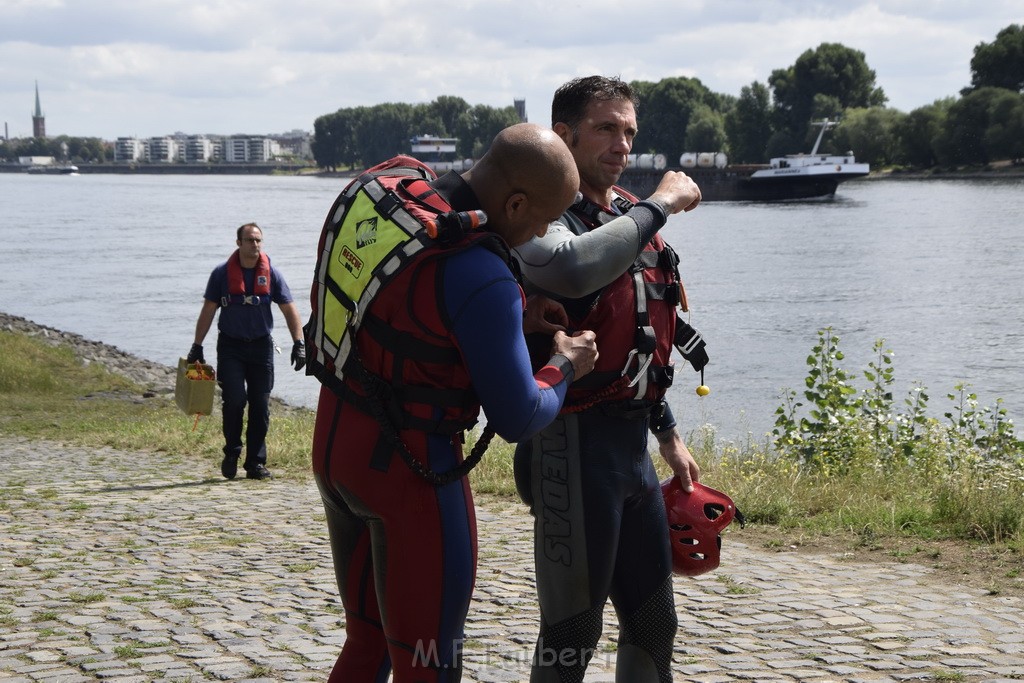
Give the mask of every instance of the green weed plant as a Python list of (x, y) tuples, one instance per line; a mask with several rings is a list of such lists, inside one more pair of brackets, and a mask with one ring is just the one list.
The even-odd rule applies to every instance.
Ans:
[(929, 397), (924, 387), (915, 384), (900, 405), (894, 395), (893, 353), (880, 339), (874, 343), (874, 358), (863, 374), (867, 386), (859, 391), (840, 363), (844, 359), (838, 337), (830, 327), (818, 331), (818, 340), (807, 359), (808, 372), (801, 401), (795, 390), (784, 390), (769, 446), (775, 453), (739, 468), (741, 477), (753, 481), (773, 470), (794, 489), (799, 488), (787, 506), (785, 498), (776, 494), (763, 516), (778, 522), (795, 513), (802, 515), (806, 524), (910, 532), (926, 536), (971, 537), (993, 542), (1011, 541), (1020, 544), (1024, 534), (1024, 512), (1020, 503), (1024, 494), (1024, 443), (1017, 436), (1000, 398), (994, 407), (980, 407), (977, 397), (966, 384), (959, 384), (946, 396), (953, 404), (944, 421), (928, 416)]

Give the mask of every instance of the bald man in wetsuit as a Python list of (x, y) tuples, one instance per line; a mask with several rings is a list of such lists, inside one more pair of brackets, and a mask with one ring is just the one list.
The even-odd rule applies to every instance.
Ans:
[[(337, 579), (345, 609), (346, 642), (330, 676), (331, 683), (369, 683), (393, 677), (393, 683), (449, 683), (460, 680), (463, 629), (474, 585), (477, 550), (474, 508), (467, 477), (444, 483), (429, 482), (398, 456), (403, 447), (419, 468), (444, 475), (463, 462), (461, 433), (448, 433), (439, 425), (474, 421), (482, 405), (490, 426), (508, 442), (528, 438), (557, 415), (569, 385), (592, 368), (597, 355), (593, 332), (554, 333), (548, 361), (534, 374), (524, 339), (524, 295), (511, 269), (509, 249), (539, 234), (574, 201), (579, 176), (567, 147), (551, 130), (531, 124), (518, 124), (502, 131), (472, 169), (462, 174), (450, 173), (426, 184), (456, 211), (484, 210), (488, 218), (484, 228), (500, 238), (499, 249), (482, 247), (481, 240), (448, 250), (430, 249), (384, 286), (367, 313), (379, 335), (360, 328), (355, 341), (359, 359), (375, 384), (392, 387), (387, 412), (418, 426), (399, 430), (400, 445), (389, 438), (358, 381), (346, 375), (347, 390), (341, 397), (326, 386), (321, 390), (313, 442), (313, 469), (324, 502)], [(526, 313), (533, 329), (558, 329), (542, 318), (548, 307), (529, 304)], [(413, 396), (463, 397), (446, 405)], [(387, 335), (396, 347), (384, 349)]]

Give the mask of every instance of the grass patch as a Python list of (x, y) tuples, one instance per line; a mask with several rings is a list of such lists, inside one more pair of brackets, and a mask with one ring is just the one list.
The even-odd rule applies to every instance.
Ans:
[(172, 598), (167, 601), (174, 607), (178, 609), (186, 609), (197, 606), (199, 603), (195, 600), (191, 598)]
[(138, 643), (131, 643), (114, 647), (114, 653), (117, 658), (127, 660), (136, 659), (141, 656), (141, 649)]
[[(52, 346), (33, 337), (0, 331), (0, 399), (3, 403), (0, 419), (0, 433), (88, 446), (157, 452), (204, 463), (218, 476), (223, 443), (219, 414), (203, 417), (197, 421), (178, 410), (170, 396), (142, 397), (145, 389), (95, 363), (83, 364), (70, 348)], [(305, 476), (309, 471), (313, 412), (275, 405), (272, 409), (272, 422), (267, 441), (276, 476)]]
[[(1023, 594), (1020, 568), (1024, 563), (1024, 453), (1003, 408), (980, 408), (974, 395), (961, 388), (948, 396), (955, 402), (947, 425), (925, 418), (921, 410), (927, 394), (916, 388), (905, 402), (907, 412), (899, 413), (891, 389), (890, 359), (880, 347), (862, 394), (852, 390), (852, 380), (838, 369), (837, 337), (824, 336), (809, 358), (808, 389), (801, 398), (793, 391), (779, 410), (774, 440), (721, 443), (707, 426), (687, 434), (687, 443), (702, 468), (701, 482), (727, 492), (747, 518), (749, 536), (763, 535), (762, 547), (774, 550), (809, 543), (845, 545), (857, 556), (880, 550), (888, 559), (954, 567), (974, 573), (987, 566), (993, 570), (983, 581)], [(158, 452), (164, 460), (181, 458), (219, 478), (222, 439), (218, 414), (197, 421), (179, 412), (169, 396), (142, 398), (144, 389), (96, 364), (83, 364), (70, 348), (53, 346), (29, 336), (0, 331), (0, 433), (90, 446)], [(274, 474), (279, 478), (309, 478), (313, 411), (274, 405), (268, 442)], [(483, 460), (469, 475), (474, 492), (501, 504), (519, 505), (513, 478), (513, 445), (495, 437)], [(218, 545), (251, 543), (250, 536), (219, 534)], [(42, 489), (35, 503), (57, 498), (57, 490)], [(8, 497), (20, 495), (17, 482), (9, 482)], [(669, 476), (660, 458), (655, 458), (660, 477)], [(476, 430), (467, 437), (467, 454), (477, 439)], [(726, 533), (744, 534), (733, 525)]]
[(726, 588), (727, 594), (733, 595), (756, 594), (760, 592), (759, 589), (741, 584), (736, 581), (730, 576), (723, 574), (719, 574), (716, 578), (718, 582), (722, 583)]

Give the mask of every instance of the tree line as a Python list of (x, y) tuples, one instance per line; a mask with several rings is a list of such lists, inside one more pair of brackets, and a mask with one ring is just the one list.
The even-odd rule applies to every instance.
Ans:
[(111, 144), (99, 138), (91, 137), (72, 137), (64, 135), (55, 137), (37, 138), (23, 138), (5, 141), (0, 140), (0, 160), (10, 163), (18, 162), (19, 157), (52, 157), (74, 163), (103, 162), (113, 158), (113, 149)]
[(520, 121), (514, 107), (495, 108), (484, 105), (469, 105), (464, 99), (453, 96), (442, 96), (427, 104), (390, 103), (341, 109), (317, 118), (314, 123), (313, 154), (318, 166), (332, 170), (341, 167), (370, 166), (400, 154), (410, 154), (410, 138), (423, 134), (458, 138), (457, 151), (458, 158), (479, 158), (502, 129)]
[[(773, 156), (809, 151), (817, 134), (812, 122), (827, 118), (842, 122), (822, 143), (821, 152), (844, 153), (849, 150), (874, 167), (926, 168), (984, 164), (1001, 159), (1024, 160), (1024, 27), (1014, 24), (1000, 31), (993, 42), (976, 45), (971, 63), (972, 81), (957, 97), (951, 96), (906, 113), (885, 106), (888, 99), (867, 64), (864, 53), (837, 43), (824, 43), (801, 54), (792, 66), (774, 70), (766, 83), (754, 82), (742, 88), (738, 97), (710, 91), (698, 78), (671, 77), (656, 82), (632, 81), (640, 99), (634, 153), (663, 153), (673, 166), (683, 152), (725, 151), (731, 163), (763, 163)], [(384, 104), (368, 107), (344, 108), (315, 119), (313, 151), (318, 166), (325, 168), (368, 166), (409, 150), (411, 137), (422, 134), (459, 138), (458, 157), (479, 158), (499, 129), (519, 121), (514, 109), (471, 105), (459, 97), (443, 96), (427, 104)]]

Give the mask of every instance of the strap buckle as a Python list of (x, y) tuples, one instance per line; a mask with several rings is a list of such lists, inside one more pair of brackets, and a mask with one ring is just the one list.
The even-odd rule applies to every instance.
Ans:
[[(640, 356), (642, 360), (641, 364), (636, 374), (627, 386), (631, 388), (637, 385), (647, 371), (653, 359), (653, 354), (647, 354)], [(627, 356), (626, 362), (619, 376), (626, 376), (630, 366), (634, 358), (640, 355), (638, 349), (632, 349)]]

